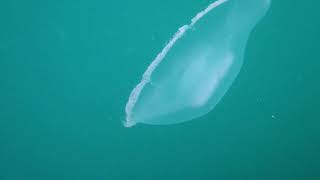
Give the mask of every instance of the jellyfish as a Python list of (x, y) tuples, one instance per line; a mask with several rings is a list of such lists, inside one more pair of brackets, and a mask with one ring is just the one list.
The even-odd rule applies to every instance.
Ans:
[(246, 44), (251, 31), (268, 10), (270, 6), (271, 0), (216, 0), (190, 20), (190, 24), (182, 25), (147, 68), (143, 75), (141, 80), (131, 92), (125, 108), (126, 116), (124, 123), (125, 127), (130, 127), (138, 123), (142, 123), (152, 125), (165, 125), (181, 123), (197, 118), (206, 114), (214, 108), (228, 90), (239, 73), (243, 62), (244, 53)]

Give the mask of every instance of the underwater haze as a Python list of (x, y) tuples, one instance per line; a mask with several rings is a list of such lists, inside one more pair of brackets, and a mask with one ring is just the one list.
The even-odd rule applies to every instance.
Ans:
[[(126, 119), (125, 107), (132, 89), (141, 81), (142, 75), (156, 56), (166, 45), (181, 26), (188, 24), (195, 15), (210, 5), (215, 0), (177, 0), (149, 1), (145, 0), (131, 1), (102, 0), (83, 1), (0, 0), (0, 180), (68, 180), (72, 179), (83, 180), (212, 180), (216, 179), (231, 180), (237, 179), (250, 180), (320, 180), (320, 117), (319, 113), (320, 101), (320, 34), (320, 2), (303, 2), (295, 0), (273, 0), (270, 7), (264, 16), (251, 31), (244, 49), (241, 69), (221, 100), (210, 111), (191, 121), (168, 125), (147, 125), (139, 123), (130, 128), (124, 128), (123, 123)], [(145, 117), (159, 109), (147, 106), (148, 110), (142, 112)], [(185, 47), (197, 51), (189, 42), (177, 48)], [(193, 32), (205, 36), (195, 28), (190, 30), (191, 42)], [(242, 2), (251, 0), (227, 0)], [(170, 92), (170, 86), (166, 86), (166, 92)], [(186, 79), (183, 85), (189, 86)], [(177, 89), (173, 82), (172, 90)]]

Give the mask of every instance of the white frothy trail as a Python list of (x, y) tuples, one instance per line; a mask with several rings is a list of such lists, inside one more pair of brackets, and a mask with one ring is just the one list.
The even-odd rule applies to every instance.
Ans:
[(142, 79), (139, 84), (137, 84), (135, 88), (132, 91), (129, 97), (125, 108), (126, 116), (126, 120), (124, 123), (124, 127), (129, 127), (134, 126), (137, 122), (132, 121), (132, 110), (136, 103), (139, 98), (141, 92), (146, 84), (148, 84), (150, 81), (151, 76), (153, 72), (156, 68), (161, 62), (169, 51), (174, 45), (176, 41), (180, 39), (185, 33), (185, 32), (193, 27), (196, 23), (199, 20), (209, 12), (215, 8), (228, 1), (229, 0), (217, 0), (209, 5), (207, 8), (200, 12), (194, 17), (192, 19), (190, 24), (188, 25), (184, 25), (177, 30), (179, 31), (177, 31), (169, 42), (156, 57), (153, 61), (148, 67), (144, 74), (143, 75)]

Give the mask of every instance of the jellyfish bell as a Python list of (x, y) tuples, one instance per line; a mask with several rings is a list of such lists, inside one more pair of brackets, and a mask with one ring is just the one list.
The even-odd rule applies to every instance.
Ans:
[(126, 116), (125, 126), (130, 127), (138, 123), (157, 125), (175, 124), (191, 120), (201, 116), (211, 111), (227, 91), (238, 74), (242, 65), (245, 46), (250, 33), (254, 27), (267, 11), (270, 5), (271, 0), (217, 0), (209, 5), (207, 8), (200, 12), (192, 19), (190, 24), (180, 27), (169, 42), (156, 57), (148, 67), (143, 75), (141, 80), (132, 91), (129, 97), (125, 108)]

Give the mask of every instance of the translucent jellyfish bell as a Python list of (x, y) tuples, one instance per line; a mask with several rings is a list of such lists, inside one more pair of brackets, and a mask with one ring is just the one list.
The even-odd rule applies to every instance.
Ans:
[(179, 123), (191, 120), (208, 113), (220, 100), (229, 88), (238, 74), (243, 63), (243, 56), (247, 40), (252, 29), (268, 10), (271, 0), (217, 0), (211, 4), (204, 10), (200, 12), (192, 19), (190, 24), (182, 26), (169, 42), (149, 66), (143, 75), (141, 82), (132, 90), (125, 108), (126, 116), (125, 126), (129, 127), (139, 123), (158, 125), (172, 124)]

